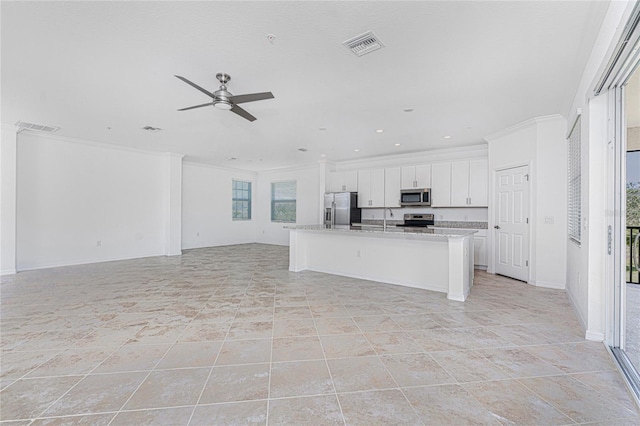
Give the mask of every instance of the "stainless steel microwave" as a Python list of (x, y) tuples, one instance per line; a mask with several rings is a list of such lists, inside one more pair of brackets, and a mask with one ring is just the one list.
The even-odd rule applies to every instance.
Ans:
[(401, 195), (400, 202), (401, 206), (431, 206), (430, 188), (425, 188), (421, 189), (417, 189), (401, 190)]

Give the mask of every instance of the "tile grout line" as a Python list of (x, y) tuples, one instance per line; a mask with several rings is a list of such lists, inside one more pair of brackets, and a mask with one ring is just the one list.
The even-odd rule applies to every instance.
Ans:
[[(411, 403), (393, 375), (391, 373), (381, 358), (381, 354), (374, 348), (368, 340), (364, 332), (358, 323), (353, 317), (352, 319), (357, 327), (370, 345), (374, 351), (376, 358), (382, 365), (384, 369), (392, 380), (398, 389), (418, 420), (425, 426), (425, 424), (421, 417), (415, 408)], [(413, 341), (420, 347), (424, 350), (421, 345), (420, 345), (410, 336)], [(388, 355), (403, 355), (401, 354), (385, 354)], [(389, 314), (385, 316), (389, 317), (395, 323)], [(369, 391), (383, 390), (381, 389), (374, 389)], [(402, 333), (408, 334), (403, 329)], [(421, 353), (427, 353), (425, 352), (418, 352)]]
[(276, 299), (277, 295), (277, 281), (274, 286), (273, 302), (272, 313), (271, 341), (270, 349), (269, 366), (269, 373), (267, 391), (267, 398), (266, 417), (265, 424), (268, 425), (269, 423), (269, 418), (271, 395), (271, 385), (273, 362), (273, 346), (274, 342), (275, 322)]
[[(212, 375), (218, 359), (230, 332), (232, 325), (235, 320), (240, 305), (239, 303), (235, 310), (234, 317), (230, 323), (226, 333), (219, 348), (215, 358), (209, 370), (209, 372), (201, 390), (197, 400), (194, 405), (186, 425), (188, 425), (191, 423), (196, 410)], [(225, 283), (228, 278), (227, 276), (222, 282), (221, 285)], [(215, 291), (213, 297), (211, 298), (215, 297)]]
[(311, 315), (314, 326), (315, 331), (322, 351), (326, 367), (330, 377), (334, 392), (333, 393), (336, 399), (339, 408), (343, 423), (346, 426), (346, 418), (343, 411), (342, 404), (338, 395), (337, 391), (331, 370), (329, 366), (324, 346), (316, 325), (316, 319), (311, 308), (311, 305), (308, 305), (309, 310)]

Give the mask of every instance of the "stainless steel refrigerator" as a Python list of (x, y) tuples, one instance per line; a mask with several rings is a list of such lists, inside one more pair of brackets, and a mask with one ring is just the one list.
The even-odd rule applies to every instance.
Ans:
[(326, 193), (324, 200), (324, 224), (327, 226), (348, 225), (361, 222), (361, 209), (357, 207), (357, 192), (340, 192), (336, 193)]

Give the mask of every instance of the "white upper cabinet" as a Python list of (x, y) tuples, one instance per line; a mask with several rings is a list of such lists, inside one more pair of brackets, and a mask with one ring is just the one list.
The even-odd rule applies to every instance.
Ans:
[(475, 206), (484, 207), (488, 206), (488, 177), (489, 173), (488, 166), (488, 160), (486, 159), (469, 160), (469, 172), (470, 176), (469, 187), (469, 206)]
[(329, 177), (328, 182), (327, 192), (356, 192), (358, 189), (358, 171), (348, 171), (344, 172), (328, 172)]
[(431, 165), (431, 203), (432, 207), (446, 207), (451, 206), (451, 163), (439, 163)]
[(418, 166), (407, 166), (401, 168), (401, 189), (427, 188), (431, 188), (431, 165), (420, 165)]
[(398, 167), (394, 168), (385, 168), (385, 188), (384, 203), (385, 207), (400, 207), (401, 176), (401, 168)]
[(434, 164), (432, 168), (432, 207), (486, 207), (488, 204), (488, 159), (475, 159), (473, 160), (465, 160), (448, 163)]
[(385, 187), (385, 173), (384, 169), (374, 169), (372, 170), (364, 170), (358, 171), (358, 207), (365, 208), (377, 207), (379, 208), (384, 207)]
[(451, 206), (468, 206), (469, 173), (469, 161), (457, 161), (451, 163)]

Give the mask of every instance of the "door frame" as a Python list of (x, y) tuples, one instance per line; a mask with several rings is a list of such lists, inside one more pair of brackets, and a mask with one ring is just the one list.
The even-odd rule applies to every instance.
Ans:
[(532, 208), (534, 199), (535, 187), (535, 177), (533, 165), (533, 160), (520, 162), (503, 164), (491, 170), (490, 191), (490, 198), (491, 202), (489, 207), (488, 222), (488, 233), (487, 237), (490, 244), (488, 267), (487, 272), (495, 275), (496, 255), (497, 243), (495, 237), (494, 227), (496, 224), (497, 204), (498, 206), (496, 189), (498, 172), (519, 167), (527, 167), (529, 176), (529, 202), (528, 206), (529, 230), (528, 240), (529, 258), (529, 262), (527, 284), (532, 284), (532, 273), (535, 263), (535, 246), (532, 235), (535, 233), (535, 224), (534, 211)]

